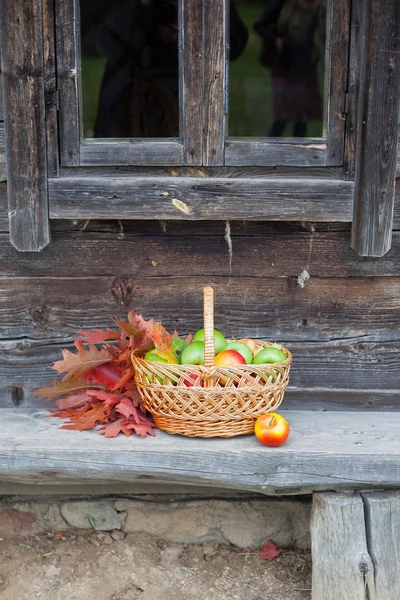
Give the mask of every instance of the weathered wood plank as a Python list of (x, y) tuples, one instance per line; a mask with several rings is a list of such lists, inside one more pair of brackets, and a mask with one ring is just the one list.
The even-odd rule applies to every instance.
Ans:
[(133, 139), (132, 141), (98, 140), (87, 140), (80, 144), (80, 164), (83, 166), (108, 166), (119, 165), (126, 166), (138, 164), (169, 166), (183, 164), (183, 159), (184, 151), (182, 142), (177, 140), (137, 140)]
[(229, 219), (250, 220), (305, 220), (350, 222), (353, 200), (353, 182), (343, 181), (300, 179), (242, 179), (168, 178), (156, 177), (152, 181), (131, 177), (85, 177), (79, 178), (69, 177), (49, 180), (50, 200), (50, 216), (54, 219), (112, 219), (153, 219), (174, 219), (197, 220), (202, 219), (225, 220)]
[(213, 224), (208, 222), (201, 235), (196, 228), (188, 228), (186, 223), (178, 222), (174, 227), (168, 223), (164, 234), (159, 223), (151, 224), (142, 232), (118, 225), (114, 232), (86, 232), (84, 223), (80, 223), (77, 231), (53, 233), (52, 244), (37, 256), (20, 256), (10, 244), (7, 234), (0, 235), (0, 255), (2, 259), (2, 276), (14, 277), (31, 276), (44, 277), (56, 271), (58, 277), (102, 276), (111, 274), (122, 277), (129, 273), (131, 277), (137, 276), (141, 278), (186, 277), (188, 261), (197, 277), (209, 277), (228, 276), (230, 269), (233, 278), (247, 277), (262, 278), (299, 277), (305, 269), (310, 277), (338, 278), (353, 277), (400, 276), (400, 232), (394, 232), (392, 250), (382, 259), (365, 259), (354, 253), (350, 246), (350, 231), (326, 232), (299, 231), (299, 227), (295, 225), (261, 223), (251, 231), (244, 225), (231, 228), (232, 254), (224, 238), (226, 232), (224, 223)]
[[(201, 289), (206, 282), (214, 286), (216, 293), (216, 327), (232, 337), (246, 336), (274, 340), (299, 341), (328, 342), (358, 339), (360, 353), (368, 350), (368, 344), (377, 341), (398, 342), (400, 290), (400, 278), (330, 279), (314, 278), (301, 289), (296, 279), (286, 278), (279, 279), (239, 278), (233, 283), (228, 273), (226, 277), (181, 277), (140, 279), (127, 274), (123, 277), (108, 276), (80, 278), (36, 277), (0, 278), (0, 337), (10, 339), (24, 338), (41, 339), (65, 338), (81, 328), (102, 327), (110, 323), (108, 315), (117, 314), (123, 316), (132, 308), (145, 315), (161, 319), (170, 330), (176, 329), (182, 333), (198, 330), (201, 326), (202, 312)], [(392, 368), (399, 369), (396, 360)]]
[(400, 596), (400, 580), (399, 576), (400, 554), (400, 492), (395, 490), (390, 492), (375, 492), (362, 494), (366, 516), (368, 549), (374, 565), (375, 586), (376, 600), (397, 600)]
[[(3, 122), (0, 122), (0, 182), (3, 182), (7, 180), (7, 168), (6, 161), (7, 163), (6, 150), (5, 127), (5, 125)], [(0, 86), (0, 93), (2, 96), (2, 89)]]
[(180, 2), (181, 20), (182, 51), (181, 62), (182, 73), (181, 78), (181, 101), (182, 105), (181, 112), (181, 121), (183, 145), (183, 163), (189, 165), (202, 165), (202, 157), (203, 115), (203, 104), (199, 100), (203, 95), (203, 0), (191, 0), (191, 2)]
[(312, 600), (376, 600), (374, 580), (374, 567), (367, 548), (363, 503), (360, 496), (342, 493), (318, 493), (313, 495), (313, 503), (311, 523), (312, 553)]
[(118, 176), (119, 178), (126, 177), (185, 177), (222, 178), (226, 179), (233, 178), (268, 178), (280, 179), (287, 178), (291, 179), (296, 178), (309, 179), (313, 178), (320, 179), (343, 180), (343, 169), (339, 167), (289, 167), (285, 166), (263, 167), (253, 167), (249, 166), (237, 167), (208, 167), (202, 166), (198, 168), (189, 166), (171, 167), (136, 165), (135, 166), (113, 167), (103, 166), (100, 173), (98, 167), (62, 167), (60, 172), (62, 177), (84, 177), (88, 176), (103, 177)]
[(348, 79), (347, 86), (347, 112), (345, 126), (344, 165), (344, 178), (350, 180), (354, 180), (355, 170), (355, 140), (357, 120), (357, 109), (356, 105), (358, 97), (358, 91), (360, 84), (360, 72), (358, 66), (358, 61), (361, 54), (362, 36), (359, 25), (361, 17), (360, 12), (362, 6), (360, 2), (352, 2), (350, 20), (350, 34), (349, 57)]
[(8, 213), (7, 183), (0, 183), (0, 232), (4, 232), (8, 233), (9, 228)]
[(204, 66), (204, 93), (203, 97), (204, 109), (204, 116), (203, 165), (224, 165), (224, 158), (226, 86), (227, 64), (226, 48), (227, 40), (227, 13), (226, 0), (204, 0), (204, 55), (206, 59)]
[(391, 248), (391, 235), (392, 229), (399, 117), (400, 75), (400, 3), (396, 0), (388, 0), (384, 3), (374, 2), (370, 5), (358, 0), (361, 4), (359, 25), (360, 29), (360, 36), (358, 68), (360, 72), (359, 95), (357, 105), (357, 117), (354, 212), (353, 221), (352, 247), (362, 256), (382, 256)]
[[(294, 359), (289, 389), (285, 396), (283, 408), (295, 408), (323, 410), (365, 409), (369, 410), (400, 409), (400, 367), (398, 363), (399, 342), (366, 343), (355, 340), (328, 343), (287, 342), (280, 340), (289, 346), (293, 353)], [(25, 339), (0, 341), (0, 406), (8, 403), (12, 394), (18, 388), (20, 392), (20, 401), (29, 406), (43, 404), (32, 395), (33, 391), (44, 385), (48, 385), (56, 375), (50, 368), (53, 362), (61, 358), (61, 349), (65, 347), (73, 349), (70, 342), (37, 341)], [(105, 317), (105, 324), (112, 327), (111, 321)]]
[(326, 127), (327, 146), (326, 165), (342, 165), (344, 153), (344, 136), (346, 119), (345, 110), (345, 93), (347, 86), (349, 42), (350, 18), (350, 8), (351, 2), (347, 0), (334, 0), (327, 3), (328, 9), (327, 22), (328, 20), (326, 52), (327, 58), (326, 83), (325, 87), (327, 96), (326, 101), (326, 113), (325, 117)]
[(256, 139), (229, 139), (225, 144), (225, 165), (230, 166), (252, 165), (259, 166), (287, 165), (304, 167), (321, 166), (325, 166), (327, 159), (327, 145), (321, 139), (311, 140), (292, 140), (276, 141)]
[(57, 177), (59, 173), (58, 120), (57, 92), (56, 69), (56, 53), (54, 0), (42, 0), (43, 28), (44, 75), (45, 100), (46, 110), (46, 133), (47, 155), (47, 172), (49, 177)]
[[(291, 435), (285, 445), (275, 449), (261, 446), (254, 436), (226, 439), (193, 439), (157, 432), (156, 438), (119, 437), (113, 440), (107, 439), (94, 432), (76, 432), (58, 429), (60, 420), (43, 418), (43, 413), (9, 409), (1, 412), (0, 449), (0, 480), (24, 483), (50, 484), (85, 483), (152, 481), (163, 481), (247, 490), (273, 495), (301, 494), (316, 490), (358, 489), (400, 486), (400, 442), (399, 437), (400, 413), (353, 413), (351, 428), (348, 423), (349, 413), (293, 411), (285, 413), (292, 427)], [(348, 573), (350, 566), (342, 565)]]
[(1, 5), (1, 22), (2, 28), (1, 43), (6, 121), (6, 144), (7, 148), (10, 237), (12, 244), (20, 251), (39, 251), (50, 242), (47, 193), (45, 113), (42, 17), (41, 2), (33, 0), (17, 0), (12, 3), (2, 0)]
[(56, 46), (57, 66), (57, 81), (60, 102), (59, 121), (60, 149), (61, 163), (66, 166), (78, 166), (80, 162), (80, 121), (78, 77), (80, 53), (79, 48), (79, 10), (77, 0), (55, 0), (55, 19), (57, 30)]

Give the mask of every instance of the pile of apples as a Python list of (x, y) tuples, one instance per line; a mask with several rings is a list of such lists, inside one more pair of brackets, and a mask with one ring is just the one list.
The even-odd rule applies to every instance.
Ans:
[[(253, 340), (249, 338), (244, 338), (237, 341), (228, 342), (221, 332), (214, 330), (214, 350), (215, 354), (214, 365), (227, 367), (235, 365), (246, 364), (257, 364), (257, 365), (278, 363), (286, 360), (286, 355), (278, 348), (273, 346), (269, 347), (261, 347)], [(186, 365), (199, 365), (204, 364), (204, 328), (196, 332), (191, 343), (181, 349), (176, 348), (176, 352), (179, 364)], [(147, 361), (162, 363), (167, 363), (168, 361), (157, 354), (156, 350), (151, 350), (144, 357)], [(185, 384), (190, 385), (190, 381)]]

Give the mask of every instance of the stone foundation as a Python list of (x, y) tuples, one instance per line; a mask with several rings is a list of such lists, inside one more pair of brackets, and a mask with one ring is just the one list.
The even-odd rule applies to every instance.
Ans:
[(146, 532), (156, 538), (170, 542), (191, 544), (210, 541), (245, 548), (259, 548), (270, 538), (281, 547), (310, 548), (310, 519), (311, 501), (290, 498), (278, 500), (264, 497), (247, 497), (243, 495), (219, 498), (161, 495), (146, 495), (144, 496), (73, 499), (58, 498), (50, 500), (39, 498), (27, 500), (5, 499), (0, 504), (0, 538), (12, 539), (76, 529), (130, 533)]

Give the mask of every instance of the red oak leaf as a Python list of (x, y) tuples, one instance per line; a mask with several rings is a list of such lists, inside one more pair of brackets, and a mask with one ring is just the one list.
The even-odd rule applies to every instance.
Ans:
[(77, 430), (81, 431), (91, 429), (97, 425), (103, 423), (107, 420), (109, 412), (109, 408), (101, 403), (97, 403), (89, 406), (88, 410), (86, 410), (83, 414), (71, 417), (72, 422), (62, 425), (63, 429), (73, 430)]
[(123, 433), (129, 437), (132, 433), (132, 429), (126, 427), (127, 420), (123, 417), (115, 421), (100, 428), (99, 432), (105, 435), (105, 437), (112, 438), (116, 437), (119, 433)]
[(176, 353), (171, 346), (172, 342), (172, 337), (160, 322), (155, 322), (152, 329), (151, 336), (158, 355), (163, 358), (169, 363), (174, 364), (178, 364), (179, 362)]
[(86, 403), (91, 401), (91, 398), (84, 392), (82, 393), (70, 395), (65, 398), (58, 399), (54, 403), (58, 410), (77, 408), (82, 406)]
[(268, 540), (268, 541), (262, 548), (260, 554), (260, 558), (265, 559), (270, 561), (277, 557), (281, 552), (281, 551), (277, 545), (272, 542), (272, 540)]
[(63, 360), (55, 362), (52, 369), (57, 371), (59, 373), (66, 373), (62, 381), (64, 381), (77, 378), (85, 372), (90, 370), (100, 365), (112, 361), (112, 354), (105, 348), (98, 349), (98, 348), (90, 343), (87, 349), (80, 340), (75, 340), (74, 344), (77, 350), (77, 353), (73, 353), (66, 349), (62, 350)]
[(59, 381), (55, 380), (51, 382), (53, 384), (48, 387), (43, 387), (33, 393), (38, 396), (48, 401), (53, 400), (59, 396), (64, 396), (64, 395), (80, 391), (81, 390), (96, 387), (89, 382), (82, 378), (78, 378), (71, 381)]
[(106, 341), (113, 340), (117, 340), (120, 338), (120, 334), (118, 332), (108, 329), (106, 330), (94, 329), (90, 331), (79, 330), (78, 333), (84, 337), (76, 338), (90, 344), (102, 343)]

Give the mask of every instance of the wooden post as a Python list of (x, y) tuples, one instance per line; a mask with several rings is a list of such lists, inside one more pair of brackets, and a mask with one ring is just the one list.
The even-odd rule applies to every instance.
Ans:
[(362, 0), (354, 0), (353, 16), (356, 20), (357, 70), (359, 74), (356, 116), (355, 196), (352, 235), (352, 247), (359, 255), (380, 257), (387, 253), (391, 246), (396, 168), (399, 109), (400, 79), (400, 0), (373, 0), (369, 2)]
[(367, 520), (367, 537), (370, 554), (374, 564), (376, 595), (376, 600), (399, 600), (400, 596), (400, 491), (394, 491), (386, 492), (362, 493)]
[(5, 119), (8, 183), (9, 215), (10, 241), (17, 249), (23, 251), (39, 251), (50, 242), (47, 187), (44, 74), (43, 55), (42, 8), (40, 0), (0, 0), (1, 20), (1, 46), (4, 89)]
[(364, 514), (364, 505), (360, 495), (328, 492), (314, 494), (311, 524), (312, 554), (313, 569), (312, 578), (312, 600), (378, 600), (375, 595), (374, 574), (373, 564), (367, 548)]

